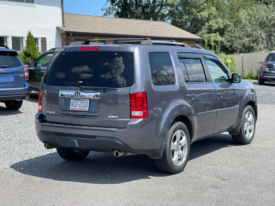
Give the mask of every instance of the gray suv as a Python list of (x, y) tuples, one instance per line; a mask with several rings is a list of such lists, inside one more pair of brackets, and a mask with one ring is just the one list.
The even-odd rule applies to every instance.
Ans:
[(232, 135), (234, 142), (241, 144), (250, 144), (254, 137), (257, 117), (257, 98), (253, 86), (242, 80), (239, 74), (232, 74), (218, 57), (214, 53), (204, 50), (191, 48), (187, 45), (170, 41), (154, 41), (147, 39), (121, 41), (113, 38), (114, 44), (110, 45), (102, 40), (87, 41), (81, 45), (77, 45), (59, 48), (54, 55), (42, 79), (39, 95), (38, 112), (36, 116), (36, 131), (39, 138), (47, 149), (56, 148), (58, 153), (63, 159), (71, 161), (79, 161), (85, 159), (90, 151), (112, 152), (116, 157), (142, 154), (154, 159), (159, 170), (169, 173), (177, 173), (182, 172), (187, 163), (190, 151), (190, 145), (194, 142), (212, 135), (227, 132)]

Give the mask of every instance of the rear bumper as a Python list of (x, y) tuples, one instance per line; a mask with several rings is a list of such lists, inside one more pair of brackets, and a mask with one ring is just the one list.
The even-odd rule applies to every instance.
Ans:
[[(54, 124), (43, 122), (43, 116), (41, 113), (37, 113), (36, 118), (36, 132), (38, 137), (41, 142), (50, 144), (55, 147), (69, 148), (93, 151), (98, 151), (111, 152), (116, 149), (122, 152), (143, 154), (155, 159), (161, 158), (164, 147), (164, 141), (156, 137), (151, 131), (157, 127), (152, 127), (152, 122), (145, 122), (150, 120), (146, 119), (133, 121), (129, 123), (125, 129), (107, 128), (102, 128), (88, 127)], [(147, 125), (151, 125), (149, 129)]]
[(25, 87), (17, 88), (0, 88), (0, 102), (11, 101), (20, 101), (25, 99), (29, 99), (30, 92), (30, 88), (28, 82), (27, 84), (26, 82)]

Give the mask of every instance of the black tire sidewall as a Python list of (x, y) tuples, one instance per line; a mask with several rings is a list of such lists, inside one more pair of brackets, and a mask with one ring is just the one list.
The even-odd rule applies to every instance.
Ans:
[(5, 102), (5, 106), (6, 104), (7, 109), (12, 110), (16, 110), (20, 109), (23, 103), (23, 101), (12, 101), (8, 102)]
[[(189, 132), (187, 128), (184, 124), (180, 122), (176, 122), (170, 129), (167, 134), (167, 137), (165, 149), (165, 153), (170, 170), (171, 168), (171, 173), (178, 173), (184, 170), (185, 167), (188, 161), (190, 152), (190, 139)], [(179, 166), (175, 165), (172, 159), (171, 152), (171, 143), (173, 136), (173, 134), (178, 130), (183, 130), (186, 136), (187, 144), (187, 156), (183, 164)]]

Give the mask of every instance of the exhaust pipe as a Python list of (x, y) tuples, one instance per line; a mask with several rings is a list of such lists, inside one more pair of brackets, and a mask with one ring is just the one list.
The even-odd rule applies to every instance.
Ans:
[(55, 147), (53, 147), (49, 144), (48, 143), (44, 143), (44, 147), (47, 149), (53, 149)]
[(128, 156), (133, 156), (138, 155), (140, 154), (133, 153), (129, 153), (121, 152), (117, 150), (113, 150), (113, 154), (115, 157)]

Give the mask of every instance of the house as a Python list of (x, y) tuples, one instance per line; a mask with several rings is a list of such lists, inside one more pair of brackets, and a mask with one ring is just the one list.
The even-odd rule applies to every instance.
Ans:
[(63, 25), (63, 0), (0, 0), (0, 44), (4, 44), (13, 49), (20, 51), (24, 50), (28, 31), (31, 31), (35, 39), (37, 47), (40, 52), (44, 52), (51, 48), (55, 47), (59, 47), (62, 45), (61, 36), (56, 27)]
[[(196, 43), (202, 40), (202, 38), (162, 21), (155, 21), (131, 19), (116, 18), (92, 16), (71, 14), (64, 14), (63, 7), (63, 0), (0, 0), (0, 43), (18, 51), (22, 51), (25, 49), (26, 39), (28, 31), (31, 31), (35, 39), (37, 47), (40, 52), (44, 52), (52, 48), (69, 45), (72, 42), (80, 40), (100, 38), (100, 39), (113, 38), (150, 38), (154, 40), (177, 40), (175, 41), (186, 43), (193, 47), (196, 47)], [(113, 43), (111, 40), (109, 43)]]
[(62, 46), (68, 45), (72, 42), (87, 39), (93, 39), (97, 38), (101, 39), (114, 38), (144, 38), (148, 37), (154, 40), (175, 40), (178, 42), (186, 43), (193, 47), (196, 47), (196, 43), (203, 40), (203, 39), (193, 34), (174, 26), (162, 21), (154, 21), (146, 20), (130, 19), (118, 18), (104, 17), (83, 15), (69, 14), (64, 14), (64, 26), (58, 26), (57, 28), (61, 34), (62, 42)]

